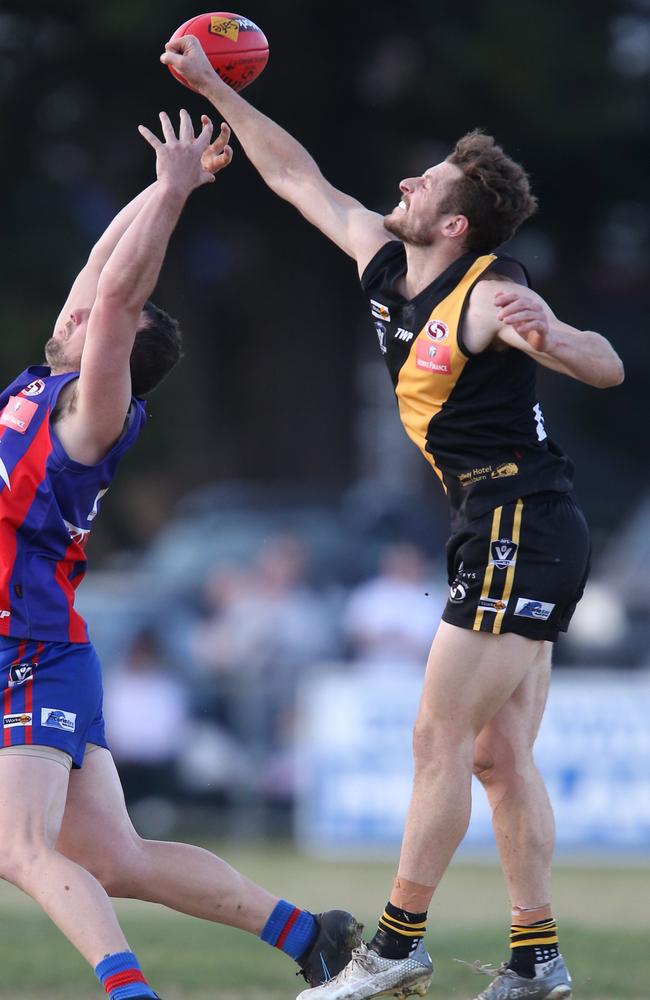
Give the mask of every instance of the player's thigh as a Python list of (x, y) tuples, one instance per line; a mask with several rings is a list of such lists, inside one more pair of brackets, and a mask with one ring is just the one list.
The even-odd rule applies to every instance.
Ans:
[(111, 754), (106, 748), (96, 747), (88, 750), (81, 768), (71, 774), (63, 819), (56, 848), (104, 881), (112, 879), (117, 868), (125, 869), (136, 863), (140, 839), (129, 818), (119, 777)]
[(53, 847), (58, 835), (64, 811), (69, 774), (67, 764), (29, 752), (25, 754), (0, 753), (0, 873), (4, 877), (11, 878), (10, 867), (19, 863), (21, 858), (29, 857), (31, 852)]
[(513, 633), (498, 635), (472, 631), (442, 621), (434, 639), (428, 661), (416, 727), (421, 732), (437, 732), (444, 739), (446, 734), (473, 738), (502, 707), (517, 689), (537, 658), (541, 643)]
[(540, 646), (536, 660), (512, 694), (495, 715), (483, 727), (476, 738), (474, 752), (474, 767), (478, 776), (489, 776), (497, 772), (516, 772), (530, 760), (546, 705), (551, 675), (552, 642), (544, 642)]

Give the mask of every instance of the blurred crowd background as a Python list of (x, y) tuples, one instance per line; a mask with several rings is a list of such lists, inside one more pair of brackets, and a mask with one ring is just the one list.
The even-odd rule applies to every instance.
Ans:
[[(288, 834), (300, 783), (299, 691), (331, 669), (379, 686), (385, 677), (420, 675), (447, 591), (443, 555), (448, 526), (445, 501), (433, 475), (401, 430), (389, 381), (351, 262), (263, 186), (234, 140), (234, 163), (213, 185), (193, 195), (173, 240), (154, 300), (180, 319), (186, 339), (184, 362), (151, 401), (149, 427), (105, 500), (89, 548), (93, 568), (78, 598), (106, 667), (109, 733), (138, 822), (157, 833), (195, 816), (234, 834)], [(537, 0), (348, 4), (337, 7), (318, 0), (246, 0), (245, 13), (265, 30), (272, 50), (267, 70), (245, 95), (305, 143), (331, 181), (381, 212), (395, 206), (398, 181), (444, 158), (460, 135), (478, 125), (493, 133), (530, 170), (541, 210), (507, 248), (527, 264), (536, 287), (565, 321), (606, 334), (624, 359), (627, 375), (622, 387), (602, 392), (541, 370), (540, 394), (548, 428), (577, 462), (576, 490), (594, 530), (594, 573), (571, 634), (558, 645), (557, 666), (575, 677), (608, 668), (623, 680), (650, 676), (650, 482), (648, 452), (650, 225), (647, 179), (650, 145), (650, 1), (624, 0), (551, 5)], [(207, 105), (175, 82), (157, 60), (167, 36), (199, 10), (177, 0), (0, 4), (1, 364), (5, 383), (27, 364), (38, 362), (65, 294), (92, 244), (119, 208), (154, 178), (154, 157), (135, 129), (140, 122), (156, 128), (158, 111), (188, 107), (196, 121)]]

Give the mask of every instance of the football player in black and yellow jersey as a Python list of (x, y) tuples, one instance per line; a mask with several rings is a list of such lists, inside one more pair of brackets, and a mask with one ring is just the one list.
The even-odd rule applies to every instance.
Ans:
[(422, 942), (430, 898), (468, 827), (472, 771), (486, 788), (513, 914), (510, 960), (503, 967), (486, 970), (493, 978), (480, 1000), (560, 1000), (571, 996), (571, 980), (558, 948), (557, 929), (550, 909), (550, 871), (554, 834), (553, 814), (532, 753), (549, 686), (552, 643), (567, 627), (587, 577), (590, 545), (586, 523), (572, 496), (572, 463), (548, 437), (535, 387), (537, 363), (602, 389), (623, 381), (622, 363), (608, 342), (596, 332), (580, 331), (560, 321), (529, 285), (524, 267), (496, 251), (537, 208), (525, 172), (488, 136), (476, 131), (463, 137), (444, 161), (401, 183), (399, 204), (385, 219), (329, 184), (304, 148), (276, 124), (250, 106), (216, 76), (195, 38), (186, 36), (168, 44), (162, 58), (217, 107), (235, 131), (244, 150), (267, 184), (356, 261), (378, 338), (389, 369), (403, 426), (443, 484), (451, 507), (452, 533), (448, 546), (449, 600), (431, 649), (414, 736), (415, 777), (397, 876), (373, 941), (356, 950), (350, 964), (330, 982), (301, 994), (299, 1000), (363, 1000), (374, 996), (424, 994), (431, 979), (432, 964)]

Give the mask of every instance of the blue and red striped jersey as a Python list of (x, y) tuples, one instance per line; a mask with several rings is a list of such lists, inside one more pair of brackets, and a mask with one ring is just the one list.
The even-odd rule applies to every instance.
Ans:
[(88, 643), (87, 624), (74, 608), (75, 592), (85, 573), (87, 564), (85, 547), (102, 498), (109, 487), (122, 456), (136, 440), (146, 420), (144, 403), (134, 397), (121, 438), (98, 464), (89, 467), (69, 459), (51, 421), (60, 391), (66, 384), (78, 377), (78, 371), (53, 376), (45, 365), (26, 368), (0, 395), (0, 635), (29, 639)]

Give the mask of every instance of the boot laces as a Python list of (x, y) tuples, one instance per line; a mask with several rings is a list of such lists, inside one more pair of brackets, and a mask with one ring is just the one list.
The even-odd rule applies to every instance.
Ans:
[(462, 964), (470, 968), (474, 973), (493, 977), (504, 976), (502, 977), (518, 978), (516, 973), (509, 969), (505, 962), (498, 966), (494, 966), (489, 964), (484, 964), (477, 960), (473, 962), (468, 962), (461, 959), (454, 959), (455, 962)]

